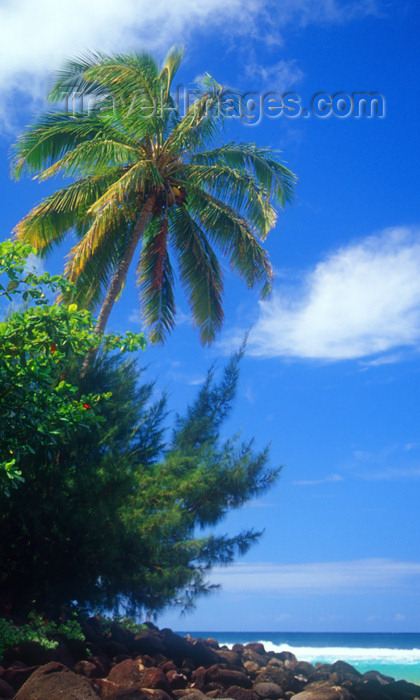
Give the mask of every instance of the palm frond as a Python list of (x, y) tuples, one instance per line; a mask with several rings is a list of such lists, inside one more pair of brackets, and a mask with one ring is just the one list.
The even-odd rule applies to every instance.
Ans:
[(163, 82), (165, 86), (164, 97), (165, 101), (168, 99), (172, 82), (181, 63), (184, 53), (184, 47), (173, 46), (169, 51), (164, 61), (162, 69), (159, 75), (159, 79)]
[(193, 318), (200, 330), (200, 336), (203, 343), (210, 343), (221, 328), (223, 321), (222, 297), (223, 287), (222, 271), (216, 255), (210, 245), (204, 232), (200, 227), (190, 216), (184, 206), (170, 211), (171, 229), (171, 238), (175, 247), (181, 282), (184, 288), (192, 310)]
[(270, 293), (273, 274), (267, 251), (262, 247), (246, 219), (238, 213), (236, 209), (217, 199), (210, 194), (197, 189), (190, 192), (188, 197), (189, 207), (196, 213), (201, 226), (206, 232), (208, 238), (217, 243), (223, 253), (229, 260), (231, 267), (246, 281), (248, 288), (260, 286), (260, 295), (263, 299)]
[(84, 176), (94, 174), (104, 170), (110, 166), (119, 166), (120, 168), (136, 162), (139, 155), (138, 149), (128, 145), (119, 143), (104, 138), (82, 143), (69, 153), (67, 153), (50, 167), (43, 170), (36, 178), (42, 181), (58, 174), (65, 176)]
[(166, 217), (162, 220), (156, 218), (151, 220), (145, 231), (142, 249), (137, 271), (138, 275), (138, 284), (140, 288), (140, 296), (145, 322), (151, 329), (150, 337), (152, 342), (163, 342), (167, 334), (175, 326), (175, 304), (173, 286), (174, 276), (169, 256), (167, 239), (168, 235), (168, 221)]
[(124, 222), (125, 228), (114, 221), (115, 225), (108, 227), (106, 238), (96, 242), (95, 254), (87, 257), (84, 261), (83, 267), (78, 272), (77, 277), (71, 274), (71, 261), (69, 260), (67, 265), (69, 277), (74, 280), (74, 289), (71, 295), (62, 297), (67, 303), (74, 302), (79, 305), (93, 310), (103, 297), (108, 287), (114, 272), (117, 268), (124, 254), (132, 230), (133, 222)]
[(89, 259), (95, 256), (99, 248), (107, 244), (110, 230), (120, 230), (122, 237), (125, 231), (129, 229), (133, 220), (133, 210), (130, 211), (127, 207), (116, 201), (110, 200), (92, 217), (89, 229), (84, 233), (83, 238), (71, 249), (65, 268), (65, 273), (68, 277), (70, 281), (75, 282), (77, 278), (85, 269)]
[(189, 154), (200, 148), (206, 148), (207, 144), (213, 140), (219, 135), (223, 125), (224, 117), (222, 96), (223, 92), (223, 87), (208, 75), (203, 84), (197, 84), (195, 90), (190, 93), (196, 97), (192, 104), (183, 106), (185, 113), (172, 130), (165, 144), (165, 148)]
[(101, 62), (91, 66), (85, 73), (86, 80), (99, 84), (121, 105), (128, 105), (134, 95), (138, 94), (150, 100), (151, 105), (158, 95), (159, 75), (158, 67), (152, 56), (146, 53), (116, 55), (110, 58), (106, 58)]
[(116, 202), (122, 204), (128, 196), (135, 197), (133, 196), (143, 197), (146, 192), (151, 189), (160, 187), (162, 184), (162, 178), (160, 172), (153, 162), (146, 160), (140, 160), (122, 173), (109, 187), (97, 201), (93, 203), (89, 210), (88, 214), (99, 215), (102, 209)]
[(18, 239), (29, 243), (35, 247), (41, 256), (48, 254), (54, 247), (62, 241), (68, 231), (80, 224), (81, 220), (89, 221), (87, 214), (88, 207), (103, 194), (110, 182), (110, 174), (108, 173), (102, 177), (80, 180), (58, 190), (46, 198), (29, 212), (14, 228), (13, 233)]
[(55, 72), (51, 90), (48, 96), (49, 102), (58, 102), (75, 93), (87, 95), (100, 94), (102, 89), (100, 85), (86, 80), (85, 75), (86, 71), (93, 66), (106, 60), (107, 56), (101, 52), (93, 51), (80, 53), (82, 54), (66, 61), (61, 69)]
[[(245, 169), (233, 168), (223, 164), (208, 165), (188, 165), (180, 169), (179, 181), (190, 191), (200, 189), (226, 202), (249, 221), (261, 238), (265, 239), (269, 232), (274, 226), (276, 222), (276, 213), (271, 203), (270, 192), (264, 189), (254, 175)], [(193, 199), (189, 196), (189, 202), (193, 203)]]
[(37, 173), (50, 166), (83, 143), (95, 140), (107, 139), (128, 147), (133, 145), (130, 139), (111, 125), (104, 115), (100, 116), (96, 115), (78, 118), (62, 113), (48, 113), (19, 137), (13, 148), (11, 171), (13, 176), (17, 179), (25, 172), (29, 174)]
[(272, 151), (267, 148), (261, 148), (253, 144), (233, 143), (201, 153), (194, 153), (190, 158), (191, 163), (210, 165), (222, 162), (232, 168), (245, 169), (254, 174), (261, 185), (273, 197), (276, 202), (282, 206), (292, 201), (294, 196), (294, 187), (296, 183), (296, 176), (284, 165), (272, 157)]

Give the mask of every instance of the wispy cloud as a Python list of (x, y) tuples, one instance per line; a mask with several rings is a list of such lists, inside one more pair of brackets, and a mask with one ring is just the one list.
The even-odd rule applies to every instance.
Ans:
[(379, 14), (380, 9), (379, 4), (374, 0), (352, 0), (345, 2), (341, 2), (337, 0), (286, 0), (282, 5), (284, 17), (289, 22), (294, 21), (303, 26), (314, 23), (334, 23), (341, 24), (353, 20), (362, 16)]
[(306, 486), (319, 485), (327, 483), (333, 483), (340, 482), (344, 481), (344, 477), (337, 474), (333, 474), (327, 476), (324, 478), (316, 480), (302, 480), (294, 481), (292, 485), (302, 486)]
[(274, 35), (290, 24), (305, 26), (311, 23), (340, 23), (377, 12), (374, 0), (286, 0), (280, 4), (274, 0), (200, 0), (179, 0), (176, 4), (169, 0), (73, 0), (14, 0), (0, 4), (0, 113), (3, 123), (13, 119), (13, 113), (19, 109), (19, 101), (32, 100), (37, 107), (44, 96), (49, 75), (65, 57), (72, 56), (85, 49), (100, 49), (104, 51), (126, 51), (134, 48), (165, 53), (174, 42), (186, 44), (197, 31), (216, 29), (231, 40), (252, 33), (254, 38), (275, 39)]
[(187, 378), (186, 381), (188, 385), (193, 386), (199, 386), (203, 384), (206, 380), (206, 375), (200, 375), (196, 377)]
[(292, 286), (278, 285), (273, 298), (260, 304), (260, 315), (248, 338), (248, 354), (261, 357), (305, 358), (331, 361), (362, 358), (374, 355), (381, 356), (398, 348), (420, 346), (420, 228), (394, 227), (368, 238), (337, 250), (306, 273), (299, 283)]
[(282, 93), (288, 91), (296, 84), (300, 82), (304, 75), (304, 73), (295, 60), (281, 60), (274, 64), (270, 65), (263, 65), (256, 62), (250, 62), (246, 67), (246, 76), (253, 85), (258, 88), (262, 85), (263, 89), (275, 91), (277, 93)]
[(346, 479), (371, 482), (388, 481), (399, 481), (416, 480), (420, 479), (420, 466), (418, 458), (411, 452), (418, 447), (418, 443), (410, 443), (406, 444), (392, 443), (374, 451), (362, 449), (355, 449), (352, 454), (352, 458), (345, 467), (347, 475)]
[(279, 504), (278, 503), (268, 502), (262, 502), (256, 499), (254, 499), (247, 502), (244, 506), (244, 508), (265, 508), (263, 509), (270, 508), (279, 508)]
[(416, 480), (420, 478), (420, 467), (404, 468), (400, 468), (388, 468), (374, 472), (367, 472), (357, 475), (365, 481), (390, 481), (412, 479)]
[(407, 443), (404, 447), (405, 450), (407, 451), (411, 451), (420, 447), (420, 443), (418, 442), (410, 442), (412, 443)]
[(386, 445), (381, 448), (374, 451), (363, 449), (355, 449), (353, 452), (353, 457), (359, 462), (367, 464), (379, 464), (383, 465), (391, 459), (395, 461), (400, 458), (401, 452), (401, 446), (397, 443), (393, 443)]
[(201, 386), (206, 381), (207, 375), (204, 374), (190, 373), (187, 371), (182, 370), (182, 365), (177, 368), (171, 369), (167, 372), (166, 376), (170, 381), (188, 386)]
[(404, 359), (404, 354), (401, 352), (397, 353), (393, 353), (376, 358), (372, 360), (362, 361), (360, 362), (361, 368), (365, 370), (371, 367), (377, 367), (385, 365), (395, 364), (399, 362)]
[(32, 272), (40, 276), (45, 272), (44, 260), (40, 258), (40, 257), (36, 255), (31, 253), (26, 260), (25, 269), (26, 272)]
[(383, 558), (373, 558), (348, 561), (292, 564), (257, 563), (253, 564), (237, 563), (226, 568), (216, 567), (210, 575), (211, 582), (220, 583), (224, 591), (230, 593), (254, 593), (279, 595), (311, 593), (309, 594), (360, 593), (370, 591), (380, 591), (401, 590), (420, 583), (420, 562), (401, 561)]

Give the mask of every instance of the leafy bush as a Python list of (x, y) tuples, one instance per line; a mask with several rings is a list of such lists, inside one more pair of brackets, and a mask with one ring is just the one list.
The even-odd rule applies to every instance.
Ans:
[(122, 337), (111, 335), (101, 337), (93, 333), (93, 324), (90, 313), (73, 304), (67, 305), (49, 302), (47, 294), (62, 293), (72, 286), (63, 277), (36, 273), (27, 269), (25, 260), (34, 249), (21, 243), (7, 241), (0, 244), (0, 299), (14, 301), (0, 327), (0, 488), (8, 492), (11, 484), (22, 479), (21, 460), (34, 455), (41, 448), (53, 455), (60, 443), (68, 439), (77, 428), (87, 429), (100, 420), (101, 406), (107, 397), (107, 393), (100, 394), (94, 390), (88, 393), (81, 392), (76, 382), (68, 379), (74, 366), (78, 366), (88, 352), (100, 346), (107, 352), (116, 348), (134, 350), (145, 345), (144, 335), (129, 333)]
[(52, 638), (56, 635), (64, 636), (68, 639), (74, 639), (86, 641), (80, 625), (76, 620), (71, 620), (65, 623), (56, 623), (33, 612), (28, 615), (29, 623), (19, 626), (4, 618), (0, 618), (0, 657), (1, 659), (6, 649), (17, 646), (25, 642), (31, 641), (39, 643), (46, 649), (53, 649), (57, 647), (58, 642)]

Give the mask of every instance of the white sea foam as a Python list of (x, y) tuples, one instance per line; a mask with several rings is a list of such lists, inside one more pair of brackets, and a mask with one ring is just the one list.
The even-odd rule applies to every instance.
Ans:
[(374, 664), (378, 665), (387, 664), (409, 665), (420, 664), (420, 649), (415, 648), (411, 649), (404, 649), (349, 647), (324, 647), (302, 646), (293, 646), (286, 644), (274, 644), (273, 642), (265, 640), (259, 640), (264, 646), (266, 651), (278, 652), (285, 651), (291, 652), (300, 660), (304, 660), (313, 663), (319, 662), (328, 663), (333, 663), (338, 660), (343, 660), (352, 665), (359, 664)]

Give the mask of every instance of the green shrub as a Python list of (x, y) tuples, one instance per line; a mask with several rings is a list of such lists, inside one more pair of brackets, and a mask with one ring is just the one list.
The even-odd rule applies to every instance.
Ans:
[(45, 649), (53, 649), (57, 647), (58, 643), (54, 638), (55, 634), (71, 639), (85, 640), (80, 624), (75, 620), (71, 620), (65, 623), (56, 623), (46, 619), (35, 613), (30, 613), (28, 616), (29, 623), (19, 626), (4, 618), (0, 618), (0, 657), (1, 659), (6, 649), (17, 646), (27, 641), (36, 642), (42, 645)]

